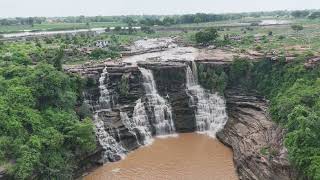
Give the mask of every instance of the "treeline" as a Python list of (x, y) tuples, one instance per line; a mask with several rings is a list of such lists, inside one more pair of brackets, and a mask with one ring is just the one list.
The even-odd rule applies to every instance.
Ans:
[(148, 25), (148, 26), (159, 25), (166, 25), (181, 24), (198, 23), (211, 22), (227, 20), (231, 20), (240, 19), (244, 17), (244, 15), (242, 14), (226, 14), (222, 15), (216, 14), (212, 14), (199, 13), (195, 14), (191, 14), (178, 16), (168, 16), (157, 18), (148, 17), (148, 16), (139, 20), (139, 24)]
[(320, 18), (320, 11), (316, 11), (304, 10), (299, 10), (291, 12), (291, 16), (295, 18), (304, 18), (315, 19)]
[(58, 17), (53, 17), (49, 18), (43, 17), (34, 17), (20, 18), (22, 17), (12, 18), (0, 19), (0, 25), (27, 25), (40, 24), (45, 22), (50, 23), (50, 22), (63, 23), (81, 23), (104, 22), (126, 22), (131, 18), (136, 24), (152, 26), (155, 25), (166, 25), (179, 24), (194, 23), (211, 22), (227, 20), (233, 20), (240, 19), (246, 17), (254, 17), (256, 18), (265, 16), (284, 17), (304, 18), (308, 18), (313, 19), (320, 18), (320, 10), (298, 10), (296, 11), (279, 11), (261, 12), (239, 13), (215, 14), (211, 14), (199, 13), (195, 14), (175, 15), (170, 16), (154, 15), (146, 15), (140, 16), (136, 15), (128, 16), (80, 16)]
[(28, 25), (32, 26), (34, 24), (40, 24), (46, 21), (46, 18), (44, 17), (29, 17), (25, 18), (19, 17), (15, 17), (17, 18), (10, 18), (4, 19), (0, 19), (0, 25), (4, 26), (13, 25)]

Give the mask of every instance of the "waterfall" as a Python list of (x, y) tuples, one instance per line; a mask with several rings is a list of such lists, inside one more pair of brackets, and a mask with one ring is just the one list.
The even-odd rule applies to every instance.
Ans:
[(108, 133), (105, 129), (105, 127), (104, 123), (99, 116), (99, 112), (111, 111), (110, 95), (105, 81), (108, 75), (106, 66), (103, 70), (99, 79), (99, 87), (100, 91), (99, 104), (99, 110), (95, 110), (94, 119), (95, 130), (96, 136), (100, 144), (104, 150), (104, 153), (103, 158), (104, 162), (109, 161), (107, 160), (114, 161), (119, 160), (123, 158), (125, 154), (126, 150), (121, 146), (121, 144), (116, 141), (113, 136)]
[(195, 62), (196, 61), (191, 61), (192, 72), (194, 80), (195, 85), (197, 82), (198, 84), (198, 73), (197, 66)]
[(100, 92), (99, 103), (101, 107), (99, 108), (104, 109), (110, 109), (111, 107), (111, 99), (110, 94), (108, 90), (107, 85), (105, 82), (105, 81), (108, 77), (107, 67), (106, 66), (103, 70), (99, 79), (99, 86)]
[(135, 130), (136, 129), (136, 125), (133, 121), (133, 120), (129, 118), (126, 112), (120, 112), (120, 116), (121, 120), (125, 126), (126, 127), (128, 128), (129, 132), (130, 133), (134, 136), (138, 145), (141, 145), (138, 138), (137, 134)]
[(143, 78), (143, 83), (146, 93), (146, 97), (148, 102), (148, 106), (154, 114), (154, 118), (151, 123), (155, 130), (156, 135), (166, 135), (171, 134), (175, 132), (175, 129), (174, 124), (172, 118), (172, 109), (168, 102), (158, 94), (155, 81), (151, 70), (148, 70), (144, 68), (139, 68), (142, 74)]
[(113, 161), (119, 160), (123, 158), (125, 154), (126, 150), (106, 131), (104, 125), (104, 123), (99, 117), (97, 112), (94, 116), (95, 131), (96, 133), (97, 138), (100, 144), (104, 150), (103, 160), (106, 162), (110, 160)]
[(186, 79), (187, 93), (191, 99), (191, 103), (196, 106), (196, 110), (195, 114), (197, 130), (199, 132), (203, 132), (207, 133), (210, 137), (215, 137), (216, 133), (222, 129), (226, 123), (228, 118), (226, 112), (226, 107), (225, 102), (222, 97), (221, 97), (216, 93), (212, 94), (203, 89), (198, 83), (197, 76), (196, 77), (197, 71), (196, 65), (193, 61), (192, 64), (193, 72), (188, 65), (186, 73)]
[(142, 99), (140, 99), (136, 101), (136, 104), (133, 113), (133, 117), (131, 118), (128, 117), (127, 113), (123, 112), (120, 112), (120, 116), (122, 121), (124, 124), (128, 129), (130, 133), (134, 135), (136, 139), (138, 144), (140, 145), (140, 141), (138, 137), (140, 137), (142, 140), (142, 144), (145, 145), (150, 144), (152, 141), (152, 134), (150, 130), (150, 126), (147, 114), (146, 115), (145, 107), (141, 100)]
[(144, 102), (143, 104), (140, 98), (138, 101), (137, 99), (136, 105), (133, 112), (133, 118), (132, 116), (133, 121), (136, 125), (136, 127), (140, 133), (143, 137), (143, 143), (144, 145), (149, 144), (152, 142), (152, 134), (150, 130), (150, 126), (147, 114), (145, 110)]

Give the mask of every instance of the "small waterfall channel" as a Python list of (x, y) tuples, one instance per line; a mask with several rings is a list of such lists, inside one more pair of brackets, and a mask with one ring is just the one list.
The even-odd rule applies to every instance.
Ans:
[(108, 75), (107, 71), (107, 67), (105, 67), (99, 79), (99, 84), (100, 94), (99, 101), (100, 109), (94, 112), (94, 122), (96, 135), (98, 140), (100, 144), (104, 150), (103, 160), (104, 162), (111, 161), (116, 161), (122, 159), (125, 155), (126, 150), (114, 139), (114, 137), (109, 134), (105, 129), (105, 125), (101, 118), (99, 117), (99, 113), (103, 112), (104, 111), (111, 111), (111, 106), (110, 95), (108, 90), (105, 81)]
[(171, 134), (175, 133), (175, 128), (172, 117), (172, 109), (170, 105), (164, 98), (160, 96), (157, 90), (155, 81), (151, 70), (143, 68), (139, 68), (141, 73), (142, 73), (143, 79), (143, 84), (145, 89), (147, 101), (148, 101), (148, 106), (154, 114), (154, 118), (151, 122), (152, 125), (155, 129), (156, 136), (168, 135)]
[(134, 135), (139, 145), (144, 145), (151, 144), (153, 140), (151, 131), (149, 130), (151, 129), (149, 121), (145, 108), (144, 104), (141, 99), (140, 99), (136, 101), (136, 105), (135, 105), (132, 118), (129, 118), (126, 112), (120, 112), (120, 116), (123, 123), (128, 129), (130, 133)]
[(194, 61), (192, 61), (192, 70), (188, 65), (186, 72), (186, 79), (187, 93), (190, 97), (192, 105), (196, 106), (196, 110), (195, 115), (196, 121), (197, 131), (201, 133), (205, 133), (212, 137), (215, 137), (216, 133), (222, 129), (226, 123), (228, 118), (226, 112), (226, 107), (224, 99), (217, 94), (218, 93), (212, 94), (210, 93), (200, 86), (198, 82), (197, 71), (197, 67)]

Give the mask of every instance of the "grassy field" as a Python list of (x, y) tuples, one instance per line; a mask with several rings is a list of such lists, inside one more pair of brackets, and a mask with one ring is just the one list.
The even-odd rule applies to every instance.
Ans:
[[(319, 54), (320, 50), (320, 20), (297, 19), (299, 20), (291, 20), (290, 24), (284, 25), (256, 26), (236, 26), (237, 22), (238, 24), (242, 21), (232, 21), (228, 24), (227, 22), (211, 23), (199, 23), (198, 27), (221, 27), (219, 31), (219, 40), (223, 41), (225, 35), (233, 36), (237, 35), (241, 37), (241, 40), (231, 40), (226, 44), (236, 49), (240, 52), (257, 51), (257, 50), (261, 53), (266, 53), (277, 52), (277, 54), (289, 55), (300, 54), (303, 52), (309, 52), (315, 54)], [(195, 39), (194, 35), (198, 31), (193, 29), (197, 24), (191, 24), (187, 25), (175, 26), (183, 29), (187, 32), (183, 36), (185, 41), (191, 43), (195, 43)], [(305, 28), (303, 30), (298, 32), (293, 30), (290, 26), (294, 24), (298, 24), (303, 26)], [(242, 20), (243, 22), (248, 20)], [(227, 24), (229, 26), (224, 26)]]
[[(0, 33), (11, 33), (18, 32), (26, 30), (31, 31), (48, 31), (63, 30), (80, 29), (84, 29), (88, 28), (87, 24), (85, 23), (45, 23), (41, 24), (35, 24), (34, 26), (24, 25), (1, 26), (0, 27)], [(90, 28), (105, 27), (125, 26), (125, 24), (120, 22), (93, 22), (95, 23), (90, 23), (89, 26)]]

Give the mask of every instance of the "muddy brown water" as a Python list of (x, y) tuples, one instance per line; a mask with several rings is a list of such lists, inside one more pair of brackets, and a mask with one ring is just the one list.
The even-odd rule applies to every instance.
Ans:
[(191, 133), (186, 134), (180, 134), (176, 137), (160, 138), (156, 138), (152, 144), (138, 149), (128, 154), (126, 158), (118, 162), (107, 164), (95, 170), (84, 177), (84, 180), (106, 180), (110, 179), (115, 180), (178, 180), (238, 180), (235, 170), (232, 158), (233, 155), (231, 150), (218, 141), (203, 134)]

